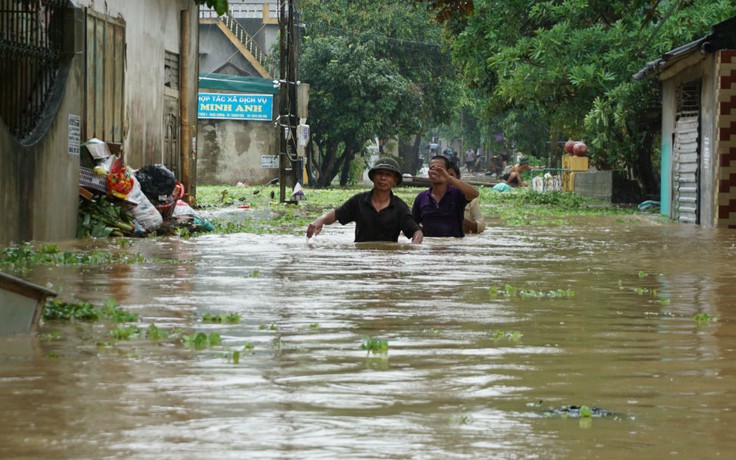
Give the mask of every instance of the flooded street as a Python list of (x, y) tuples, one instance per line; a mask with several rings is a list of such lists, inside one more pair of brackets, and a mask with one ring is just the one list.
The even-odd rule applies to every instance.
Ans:
[[(0, 367), (0, 458), (91, 459), (392, 458), (619, 459), (642, 458), (722, 459), (736, 457), (736, 278), (732, 263), (736, 254), (736, 232), (615, 217), (581, 218), (561, 227), (507, 227), (490, 224), (484, 234), (461, 239), (425, 239), (424, 244), (353, 244), (353, 227), (329, 226), (308, 245), (305, 236), (207, 235), (189, 239), (137, 239), (127, 250), (158, 262), (113, 266), (37, 267), (24, 278), (56, 290), (62, 298), (101, 303), (113, 296), (125, 310), (138, 313), (142, 330), (154, 323), (160, 330), (221, 334), (223, 344), (203, 349), (188, 348), (179, 341), (137, 337), (102, 346), (109, 323), (47, 322), (39, 329), (42, 334), (60, 333), (58, 339), (1, 338)], [(571, 405), (606, 409), (606, 417), (565, 418), (549, 411)], [(237, 324), (203, 322), (205, 313), (240, 315)], [(368, 337), (388, 341), (385, 355), (361, 349)]]

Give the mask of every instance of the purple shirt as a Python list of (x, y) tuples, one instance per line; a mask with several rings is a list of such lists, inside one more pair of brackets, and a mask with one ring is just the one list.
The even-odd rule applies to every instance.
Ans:
[(464, 235), (462, 227), (465, 207), (468, 202), (460, 189), (448, 184), (448, 189), (438, 204), (431, 195), (431, 189), (420, 192), (414, 200), (412, 211), (415, 220), (423, 226), (423, 235), (429, 237), (463, 237)]

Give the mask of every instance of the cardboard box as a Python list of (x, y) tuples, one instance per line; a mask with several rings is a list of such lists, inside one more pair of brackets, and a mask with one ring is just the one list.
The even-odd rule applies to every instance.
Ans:
[(589, 161), (588, 157), (583, 157), (568, 155), (564, 155), (562, 158), (562, 169), (568, 169), (572, 171), (588, 171), (589, 167)]

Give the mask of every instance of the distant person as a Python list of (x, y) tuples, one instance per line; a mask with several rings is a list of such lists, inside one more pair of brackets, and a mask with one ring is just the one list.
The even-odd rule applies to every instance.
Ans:
[(350, 198), (338, 208), (328, 212), (314, 220), (307, 228), (307, 237), (309, 238), (320, 233), (324, 225), (329, 225), (337, 221), (343, 225), (352, 222), (356, 222), (354, 242), (397, 241), (401, 232), (415, 244), (421, 243), (423, 239), (423, 233), (418, 224), (414, 219), (408, 206), (402, 199), (393, 194), (392, 188), (402, 182), (402, 175), (396, 160), (390, 157), (385, 157), (377, 160), (373, 167), (369, 170), (368, 175), (374, 186), (370, 191), (358, 193)]
[(483, 146), (479, 146), (475, 153), (475, 161), (474, 170), (475, 172), (479, 172), (481, 171), (481, 167), (485, 167), (486, 162), (487, 164), (487, 159), (484, 151), (482, 147)]
[(435, 156), (430, 161), (429, 176), (430, 188), (419, 193), (415, 199), (412, 209), (412, 213), (415, 219), (421, 226), (424, 235), (430, 237), (464, 237), (463, 231), (464, 211), (467, 204), (479, 196), (479, 192), (471, 185), (449, 174), (450, 162), (443, 156)]
[[(483, 220), (483, 216), (479, 204), (479, 198), (476, 197), (467, 204), (464, 211), (463, 231), (465, 234), (474, 233), (482, 233), (485, 228), (485, 224)], [(461, 179), (461, 173), (459, 168), (455, 165), (451, 165), (448, 171), (452, 176)]]
[(452, 151), (452, 154), (450, 158), (449, 157), (450, 163), (451, 164), (453, 164), (458, 165), (460, 160), (458, 153), (456, 151)]
[(447, 147), (443, 150), (443, 156), (447, 158), (449, 162), (451, 160), (453, 156), (453, 151), (451, 148)]
[(530, 169), (529, 162), (528, 158), (524, 157), (520, 158), (518, 163), (511, 167), (509, 171), (505, 173), (502, 177), (506, 184), (512, 187), (527, 187), (528, 185), (523, 181), (522, 177), (522, 173)]
[(509, 164), (509, 157), (510, 159), (509, 153), (507, 150), (503, 150), (500, 155), (501, 169), (499, 171), (504, 172), (506, 168)]
[(469, 148), (465, 153), (465, 158), (466, 168), (469, 173), (473, 171), (474, 169), (475, 164), (476, 160), (476, 156), (475, 151), (471, 148)]

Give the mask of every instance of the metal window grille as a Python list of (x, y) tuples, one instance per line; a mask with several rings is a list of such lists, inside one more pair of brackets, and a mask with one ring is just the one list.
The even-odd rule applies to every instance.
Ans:
[(59, 73), (62, 45), (64, 34), (63, 10), (68, 6), (68, 0), (0, 0), (0, 117), (12, 134), (21, 142), (30, 135), (37, 126), (48, 103), (49, 96)]
[(682, 113), (688, 113), (699, 112), (700, 108), (700, 84), (697, 82), (691, 82), (689, 83), (682, 84), (677, 87), (676, 96), (677, 112)]

